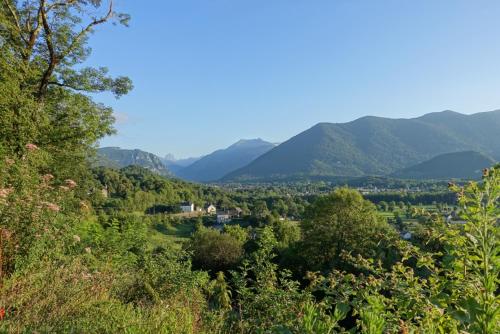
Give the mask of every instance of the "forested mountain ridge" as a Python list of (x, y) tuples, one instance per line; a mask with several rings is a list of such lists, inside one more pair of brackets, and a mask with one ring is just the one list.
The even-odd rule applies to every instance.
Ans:
[(320, 123), (292, 138), (264, 154), (248, 165), (224, 177), (224, 181), (261, 180), (314, 176), (343, 176), (386, 175), (403, 168), (422, 162), (440, 154), (471, 150), (483, 153), (498, 160), (500, 156), (500, 110), (466, 115), (450, 111), (431, 113), (420, 117), (408, 119), (394, 119), (370, 116), (363, 117), (348, 123)]
[(392, 177), (407, 179), (448, 179), (452, 178), (459, 179), (479, 179), (482, 174), (482, 170), (494, 164), (495, 160), (483, 154), (473, 151), (459, 152), (442, 154), (431, 159), (410, 167), (403, 169), (391, 174)]
[(159, 157), (151, 153), (136, 149), (122, 149), (118, 147), (104, 147), (98, 149), (94, 165), (101, 166), (119, 168), (135, 165), (143, 167), (164, 176), (170, 176), (171, 174), (167, 167), (164, 164)]
[(185, 168), (178, 170), (176, 175), (182, 178), (189, 180), (205, 182), (218, 180), (225, 175), (246, 165), (261, 155), (272, 149), (276, 145), (260, 139), (241, 140), (225, 149), (218, 150), (201, 158)]

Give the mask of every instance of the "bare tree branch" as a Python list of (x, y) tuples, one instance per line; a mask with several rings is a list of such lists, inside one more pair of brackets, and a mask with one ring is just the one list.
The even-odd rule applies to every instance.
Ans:
[(38, 95), (38, 99), (42, 100), (48, 84), (50, 78), (59, 60), (58, 56), (56, 55), (52, 40), (52, 32), (48, 23), (47, 14), (45, 6), (46, 0), (40, 0), (40, 9), (41, 17), (45, 35), (45, 39), (49, 54), (48, 66), (43, 75), (39, 86)]
[(4, 0), (4, 2), (10, 13), (13, 19), (19, 35), (24, 42), (27, 43), (27, 42), (23, 34), (23, 32), (21, 28), (19, 17), (18, 17), (16, 9), (13, 8), (9, 0)]
[(28, 19), (27, 24), (29, 32), (29, 38), (27, 42), (27, 51), (25, 57), (25, 61), (29, 61), (29, 59), (31, 55), (42, 26), (42, 7), (40, 6), (37, 13), (36, 20), (36, 25), (33, 27), (31, 26), (30, 17)]
[(71, 5), (77, 2), (77, 0), (68, 0), (66, 1), (54, 2), (52, 5), (48, 6), (47, 11), (48, 12), (55, 8), (59, 7), (63, 7)]
[(109, 10), (108, 11), (106, 15), (98, 19), (94, 20), (90, 23), (83, 29), (78, 34), (73, 40), (69, 47), (62, 53), (61, 58), (63, 58), (69, 54), (77, 45), (80, 40), (88, 33), (89, 33), (94, 26), (104, 23), (113, 17), (113, 0), (110, 0)]
[(85, 91), (88, 89), (81, 87), (79, 87), (71, 85), (68, 84), (55, 81), (50, 81), (46, 84), (50, 85), (54, 85), (60, 87), (69, 88), (78, 91)]

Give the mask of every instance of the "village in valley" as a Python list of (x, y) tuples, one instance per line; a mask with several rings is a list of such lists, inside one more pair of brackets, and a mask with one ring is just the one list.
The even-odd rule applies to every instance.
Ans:
[(184, 202), (179, 205), (181, 212), (179, 215), (186, 217), (193, 217), (202, 215), (206, 215), (215, 216), (215, 222), (218, 224), (222, 224), (230, 222), (234, 219), (242, 217), (243, 210), (239, 207), (229, 208), (218, 208), (212, 204), (208, 204), (203, 207), (197, 207), (194, 203), (190, 202)]

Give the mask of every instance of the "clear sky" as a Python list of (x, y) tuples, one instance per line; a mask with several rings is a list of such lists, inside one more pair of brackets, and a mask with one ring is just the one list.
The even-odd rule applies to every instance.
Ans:
[(500, 108), (500, 1), (463, 0), (224, 0), (116, 0), (119, 10), (132, 14), (130, 28), (108, 25), (99, 29), (90, 41), (94, 51), (89, 64), (109, 67), (112, 74), (130, 76), (136, 86), (132, 93), (118, 100), (106, 95), (99, 95), (97, 99), (113, 107), (117, 114), (118, 135), (103, 140), (100, 145), (142, 149), (161, 155), (172, 153), (177, 157), (197, 156), (225, 147), (242, 138), (261, 138), (274, 142), (281, 142), (319, 122), (346, 122), (365, 115), (392, 117), (413, 117), (426, 113), (449, 109), (464, 113), (473, 113)]

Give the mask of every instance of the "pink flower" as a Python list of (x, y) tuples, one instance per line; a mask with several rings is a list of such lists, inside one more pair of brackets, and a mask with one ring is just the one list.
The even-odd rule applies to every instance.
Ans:
[(66, 179), (68, 180), (65, 180), (65, 184), (71, 189), (75, 188), (77, 185), (78, 184), (74, 181), (70, 179)]
[(8, 197), (8, 196), (13, 190), (13, 188), (0, 188), (0, 198), (4, 198), (4, 199)]
[(53, 203), (47, 202), (42, 202), (43, 205), (49, 210), (54, 212), (58, 212), (60, 211), (60, 207), (57, 205)]
[(33, 151), (38, 150), (38, 146), (34, 145), (36, 144), (29, 143), (27, 145), (26, 143), (26, 147), (29, 151)]
[(12, 235), (12, 232), (7, 229), (0, 229), (1, 235), (3, 239), (10, 239)]
[(92, 275), (89, 273), (84, 273), (86, 272), (82, 273), (82, 278), (87, 280), (92, 278)]

